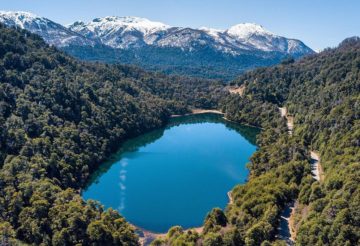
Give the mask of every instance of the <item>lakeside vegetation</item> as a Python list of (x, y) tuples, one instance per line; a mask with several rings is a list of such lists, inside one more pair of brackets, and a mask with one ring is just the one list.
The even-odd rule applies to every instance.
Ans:
[[(360, 245), (360, 193), (359, 188), (360, 140), (360, 40), (355, 38), (344, 41), (338, 48), (328, 50), (296, 62), (290, 60), (278, 66), (256, 70), (245, 74), (231, 84), (239, 86), (246, 85), (242, 96), (225, 92), (222, 84), (213, 81), (166, 76), (127, 66), (95, 64), (79, 62), (48, 46), (38, 37), (27, 32), (8, 29), (0, 26), (0, 168), (0, 236), (10, 244), (16, 244), (17, 240), (33, 245), (138, 245), (138, 239), (132, 227), (114, 210), (104, 211), (100, 204), (93, 202), (84, 202), (78, 192), (99, 163), (108, 157), (125, 139), (162, 126), (172, 114), (185, 114), (192, 108), (220, 108), (227, 119), (241, 123), (255, 125), (263, 129), (258, 138), (259, 149), (251, 159), (249, 166), (251, 173), (249, 183), (235, 187), (231, 194), (234, 202), (224, 211), (215, 208), (205, 219), (203, 233), (184, 231), (177, 226), (169, 230), (167, 237), (154, 241), (153, 245), (285, 245), (276, 236), (279, 215), (288, 202), (296, 200), (300, 203), (295, 219), (297, 231), (296, 244), (301, 245)], [(318, 150), (325, 173), (325, 182), (318, 183), (311, 177), (310, 150)], [(286, 106), (294, 119), (295, 126), (293, 136), (288, 136), (285, 119), (280, 117), (278, 106)]]

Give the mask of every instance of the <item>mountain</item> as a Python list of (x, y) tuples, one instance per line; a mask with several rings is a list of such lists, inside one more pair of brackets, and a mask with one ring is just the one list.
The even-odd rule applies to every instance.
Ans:
[(91, 40), (86, 38), (79, 34), (74, 32), (63, 26), (48, 19), (26, 12), (10, 12), (0, 11), (0, 22), (8, 26), (20, 27), (29, 31), (36, 34), (40, 35), (48, 44), (53, 45), (59, 47), (63, 47), (73, 45), (80, 45), (91, 46), (95, 45), (95, 42)]
[(69, 29), (90, 39), (97, 40), (104, 44), (114, 48), (126, 49), (134, 47), (139, 47), (148, 44), (152, 44), (156, 35), (160, 35), (171, 27), (158, 22), (152, 22), (144, 18), (130, 17), (106, 17), (104, 18), (98, 18), (86, 24), (84, 22), (78, 21), (68, 26)]
[(225, 53), (231, 54), (235, 56), (250, 51), (278, 52), (297, 57), (312, 52), (312, 50), (298, 40), (284, 38), (274, 34), (266, 30), (260, 25), (248, 23), (240, 24), (234, 26), (226, 30), (219, 30), (207, 28), (194, 29), (190, 28), (172, 27), (159, 22), (153, 22), (147, 19), (135, 17), (114, 17), (97, 18), (88, 23), (80, 22), (76, 22), (68, 26), (69, 29), (88, 38), (97, 40), (104, 44), (114, 48), (128, 49), (135, 47), (139, 48), (147, 45), (159, 47), (174, 47), (189, 51), (193, 51), (202, 47), (210, 47), (215, 50)]
[(174, 27), (158, 22), (154, 22), (144, 18), (132, 17), (119, 17), (113, 16), (95, 19), (87, 23), (80, 21), (71, 24), (66, 27), (45, 18), (39, 17), (33, 14), (24, 12), (0, 12), (0, 21), (9, 26), (15, 26), (24, 28), (43, 37), (46, 42), (62, 49), (72, 55), (81, 59), (111, 63), (121, 63), (138, 65), (150, 70), (159, 70), (169, 74), (176, 74), (229, 80), (247, 70), (262, 66), (268, 66), (280, 63), (284, 58), (289, 57), (299, 58), (315, 52), (300, 41), (295, 39), (290, 39), (271, 33), (260, 25), (249, 23), (238, 24), (226, 30), (220, 30), (209, 28), (201, 28), (197, 29), (185, 27)]

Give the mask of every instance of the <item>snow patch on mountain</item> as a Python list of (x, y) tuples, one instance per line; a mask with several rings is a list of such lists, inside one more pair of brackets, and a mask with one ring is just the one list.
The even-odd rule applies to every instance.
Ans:
[(206, 32), (206, 33), (215, 38), (219, 38), (219, 34), (223, 33), (224, 31), (224, 30), (212, 28), (205, 27), (201, 27), (201, 28), (198, 29), (205, 32)]
[(274, 36), (274, 34), (268, 31), (261, 26), (253, 23), (241, 23), (243, 24), (238, 24), (231, 27), (226, 31), (227, 34), (237, 39), (243, 39), (245, 40), (249, 38), (254, 35), (265, 36)]
[[(88, 23), (80, 22), (76, 22), (68, 26), (69, 29), (73, 31), (81, 34), (88, 38), (97, 39), (101, 41), (101, 42), (114, 48), (128, 48), (136, 46), (136, 48), (145, 44), (145, 38), (153, 33), (165, 31), (171, 27), (160, 22), (154, 22), (145, 18), (133, 17), (124, 17), (108, 16), (110, 17), (97, 18)], [(156, 40), (156, 36), (152, 38), (147, 40)]]
[(26, 23), (30, 23), (35, 22), (39, 23), (41, 20), (42, 19), (38, 16), (34, 14), (28, 12), (18, 11), (20, 12), (4, 11), (0, 11), (0, 16), (1, 22), (11, 22), (15, 25), (19, 27), (24, 29)]
[(145, 18), (133, 17), (124, 17), (108, 16), (110, 17), (97, 18), (90, 22), (86, 24), (82, 22), (76, 22), (68, 26), (72, 30), (77, 31), (81, 31), (86, 27), (89, 31), (96, 32), (100, 35), (105, 35), (116, 32), (116, 31), (121, 30), (122, 32), (137, 31), (141, 32), (145, 35), (155, 32), (167, 29), (171, 27), (167, 25), (160, 22), (154, 22), (149, 20)]

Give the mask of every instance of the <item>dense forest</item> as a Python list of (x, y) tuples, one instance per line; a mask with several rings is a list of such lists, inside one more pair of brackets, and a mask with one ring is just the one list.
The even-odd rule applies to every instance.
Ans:
[(82, 63), (45, 44), (43, 40), (29, 32), (10, 29), (0, 26), (0, 211), (0, 237), (3, 244), (16, 244), (18, 240), (24, 243), (38, 245), (138, 245), (138, 239), (132, 227), (114, 210), (105, 211), (101, 205), (95, 202), (83, 202), (79, 191), (94, 170), (105, 159), (126, 139), (164, 125), (171, 114), (182, 114), (194, 107), (209, 108), (214, 107), (224, 92), (222, 84), (210, 81), (177, 77), (168, 77), (161, 74), (147, 73), (139, 69), (127, 66)]
[(237, 83), (246, 85), (246, 94), (250, 95), (258, 101), (278, 105), (285, 105), (295, 118), (295, 126), (294, 137), (310, 150), (315, 150), (320, 153), (322, 166), (325, 172), (325, 181), (309, 183), (300, 188), (297, 200), (299, 204), (296, 217), (297, 241), (298, 245), (358, 245), (360, 236), (360, 196), (359, 192), (360, 136), (360, 42), (359, 38), (350, 38), (341, 43), (338, 48), (326, 50), (320, 54), (297, 62), (257, 71), (246, 75), (240, 78)]
[(62, 47), (61, 49), (73, 56), (82, 60), (103, 62), (106, 63), (117, 63), (137, 65), (147, 70), (154, 71), (160, 71), (166, 74), (169, 74), (199, 78), (216, 79), (226, 81), (231, 81), (241, 73), (257, 67), (269, 66), (277, 64), (288, 56), (280, 52), (265, 52), (250, 50), (252, 51), (242, 51), (242, 54), (235, 56), (231, 54), (226, 54), (207, 47), (198, 47), (194, 50), (190, 51), (185, 51), (181, 48), (173, 47), (165, 47), (147, 46), (125, 50), (126, 49), (117, 49), (104, 45), (95, 45), (94, 47), (88, 46), (74, 46)]
[[(80, 62), (47, 45), (38, 37), (27, 32), (0, 27), (0, 235), (3, 245), (15, 245), (21, 243), (37, 245), (138, 245), (139, 241), (132, 227), (114, 210), (104, 210), (100, 203), (83, 201), (79, 191), (93, 171), (126, 139), (164, 125), (171, 114), (187, 113), (192, 108), (220, 108), (229, 120), (263, 128), (258, 137), (259, 150), (252, 156), (249, 166), (251, 174), (246, 184), (236, 186), (231, 193), (234, 202), (223, 211), (215, 207), (206, 217), (203, 232), (185, 231), (180, 227), (171, 228), (166, 237), (155, 240), (152, 245), (263, 245), (286, 245), (277, 238), (279, 218), (282, 211), (289, 202), (297, 201), (298, 205), (295, 211), (296, 245), (360, 245), (360, 150), (360, 40), (356, 38), (346, 40), (336, 48), (296, 61), (290, 59), (277, 66), (258, 69), (240, 76), (232, 85), (245, 86), (243, 96), (227, 93), (223, 84), (214, 81), (173, 76), (169, 77), (159, 73), (150, 73), (134, 67)], [(319, 152), (326, 177), (320, 182), (314, 180), (311, 173), (310, 149)], [(284, 105), (294, 118), (295, 126), (293, 134), (289, 136), (285, 119), (280, 117), (279, 108)]]

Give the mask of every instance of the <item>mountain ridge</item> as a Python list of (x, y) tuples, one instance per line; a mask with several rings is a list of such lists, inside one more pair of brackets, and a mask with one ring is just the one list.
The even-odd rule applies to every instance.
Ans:
[[(129, 35), (134, 39), (140, 32), (143, 36), (144, 42), (149, 45), (153, 45), (173, 47), (178, 47), (178, 44), (173, 44), (166, 39), (170, 35), (180, 32), (185, 36), (183, 32), (196, 32), (214, 39), (218, 44), (231, 45), (234, 53), (235, 48), (248, 50), (251, 49), (256, 49), (264, 51), (280, 51), (292, 54), (292, 49), (286, 49), (286, 40), (289, 46), (303, 46), (305, 54), (313, 51), (300, 40), (286, 38), (275, 34), (267, 30), (263, 26), (253, 23), (243, 23), (237, 24), (225, 30), (221, 30), (205, 27), (200, 28), (182, 27), (175, 27), (159, 22), (152, 21), (145, 18), (130, 16), (121, 17), (117, 16), (109, 16), (101, 18), (96, 18), (89, 22), (79, 21), (64, 26), (48, 19), (28, 12), (20, 11), (0, 11), (0, 21), (7, 25), (20, 27), (36, 33), (46, 37), (44, 33), (52, 31), (56, 26), (62, 34), (73, 35), (73, 38), (86, 38), (88, 42), (84, 42), (83, 45), (93, 45), (98, 41), (113, 48), (127, 48), (127, 45), (123, 46), (111, 41), (107, 41), (104, 37), (130, 33)], [(56, 46), (67, 46), (73, 43), (67, 42), (68, 36), (58, 36), (58, 39), (63, 39), (66, 41), (57, 42), (44, 38), (47, 42)], [(272, 38), (276, 39), (282, 39), (280, 44), (278, 40), (275, 45), (263, 45), (270, 42)], [(159, 37), (163, 32), (167, 32), (165, 36), (165, 40), (160, 41), (153, 36)], [(255, 43), (253, 39), (261, 37), (264, 40), (259, 40)], [(223, 49), (224, 52), (231, 52), (227, 49)], [(37, 26), (31, 25), (33, 21)], [(194, 42), (194, 38), (188, 41)], [(134, 40), (127, 40), (130, 43)], [(238, 50), (235, 54), (239, 54)]]
[[(145, 18), (133, 17), (125, 17), (109, 16), (101, 18), (97, 18), (89, 22), (76, 22), (67, 26), (71, 30), (89, 38), (96, 37), (100, 38), (103, 44), (107, 45), (113, 48), (120, 48), (125, 49), (130, 47), (129, 43), (138, 46), (143, 41), (145, 44), (163, 47), (175, 47), (192, 50), (192, 43), (198, 41), (195, 39), (200, 38), (197, 44), (210, 44), (217, 50), (235, 55), (241, 54), (241, 49), (248, 50), (275, 51), (284, 52), (293, 55), (297, 47), (301, 46), (305, 53), (311, 52), (306, 45), (298, 39), (288, 39), (275, 34), (267, 30), (263, 26), (253, 23), (242, 23), (232, 26), (224, 31), (206, 27), (199, 28), (183, 27), (175, 27), (158, 22), (151, 21)], [(122, 35), (126, 38), (132, 39), (123, 45), (113, 40)], [(179, 39), (179, 35), (183, 38), (183, 42), (175, 42), (174, 39)], [(267, 44), (275, 41), (274, 45)], [(255, 39), (261, 37), (260, 41)]]
[(96, 18), (88, 22), (80, 21), (64, 26), (48, 19), (26, 12), (10, 12), (0, 11), (0, 21), (6, 25), (24, 28), (33, 33), (40, 35), (48, 44), (53, 45), (80, 59), (110, 63), (121, 63), (141, 66), (146, 69), (160, 71), (170, 74), (184, 75), (216, 79), (231, 80), (243, 72), (257, 67), (274, 65), (280, 63), (284, 58), (289, 57), (298, 58), (315, 52), (299, 40), (286, 38), (270, 32), (260, 25), (252, 23), (243, 23), (235, 25), (225, 30), (220, 30), (209, 28), (174, 27), (160, 22), (151, 21), (145, 18), (127, 16), (123, 17), (111, 16), (100, 18)]
[(10, 26), (19, 27), (23, 29), (26, 29), (33, 33), (37, 34), (43, 38), (48, 44), (53, 45), (58, 47), (62, 47), (70, 45), (75, 43), (79, 45), (84, 45), (91, 46), (95, 45), (95, 43), (79, 34), (72, 31), (62, 25), (44, 17), (39, 16), (29, 12), (19, 11), (15, 12), (11, 11), (0, 11), (0, 22), (4, 23), (6, 26)]

